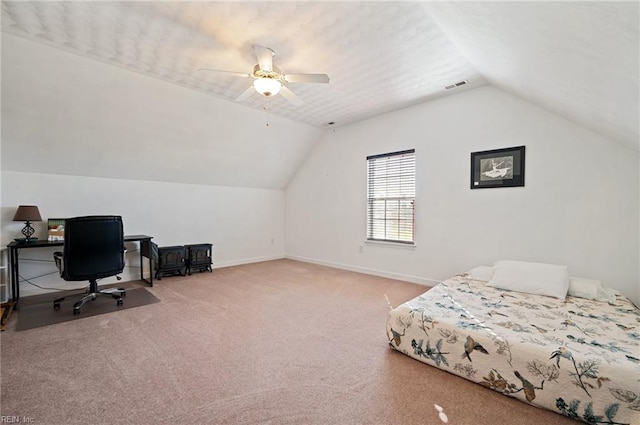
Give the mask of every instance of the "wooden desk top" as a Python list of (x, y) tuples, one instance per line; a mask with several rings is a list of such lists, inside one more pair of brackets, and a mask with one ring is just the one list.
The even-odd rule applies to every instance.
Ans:
[[(27, 242), (19, 241), (15, 241), (10, 242), (7, 246), (9, 248), (30, 248), (45, 247), (60, 246), (64, 245), (64, 241), (50, 241), (42, 239), (36, 239), (38, 240)], [(146, 235), (124, 235), (124, 241), (127, 242), (150, 240), (154, 237)]]

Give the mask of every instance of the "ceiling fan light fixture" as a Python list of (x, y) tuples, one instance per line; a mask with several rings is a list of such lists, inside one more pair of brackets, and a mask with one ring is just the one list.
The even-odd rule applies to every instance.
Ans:
[(281, 83), (279, 80), (271, 78), (258, 78), (254, 80), (253, 85), (257, 92), (266, 97), (272, 96), (278, 94), (281, 88)]
[(246, 101), (254, 94), (254, 90), (265, 97), (269, 97), (279, 94), (295, 106), (300, 106), (304, 102), (291, 91), (286, 83), (305, 83), (328, 84), (330, 80), (329, 76), (325, 74), (284, 74), (273, 62), (274, 53), (272, 49), (262, 46), (254, 46), (254, 51), (258, 60), (258, 64), (254, 65), (253, 70), (251, 74), (227, 71), (205, 68), (200, 69), (240, 77), (253, 78), (253, 85), (248, 87), (244, 92), (234, 100), (240, 102)]

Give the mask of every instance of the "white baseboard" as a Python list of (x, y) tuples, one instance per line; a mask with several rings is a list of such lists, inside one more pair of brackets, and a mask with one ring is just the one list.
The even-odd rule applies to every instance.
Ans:
[(333, 262), (331, 262), (293, 255), (287, 255), (286, 258), (288, 259), (305, 262), (331, 267), (355, 272), (393, 279), (403, 281), (414, 283), (426, 286), (433, 286), (441, 283), (441, 281), (432, 279), (409, 275), (362, 267)]
[(283, 259), (286, 257), (283, 255), (275, 255), (273, 256), (268, 256), (248, 258), (244, 259), (227, 261), (219, 262), (214, 261), (212, 268), (214, 269), (228, 267), (236, 266), (246, 264), (261, 262), (275, 260)]

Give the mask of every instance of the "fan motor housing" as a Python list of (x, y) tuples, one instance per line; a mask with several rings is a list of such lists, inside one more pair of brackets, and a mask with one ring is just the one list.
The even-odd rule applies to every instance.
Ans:
[(256, 64), (253, 69), (253, 76), (256, 78), (265, 78), (281, 80), (281, 70), (277, 66), (273, 65), (273, 70), (271, 71), (260, 69), (260, 65)]

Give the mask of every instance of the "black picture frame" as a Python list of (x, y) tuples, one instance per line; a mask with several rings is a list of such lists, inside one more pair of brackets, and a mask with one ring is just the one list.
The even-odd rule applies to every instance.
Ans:
[(475, 152), (471, 152), (471, 176), (470, 189), (488, 188), (511, 187), (525, 186), (525, 146), (518, 146), (506, 148)]

